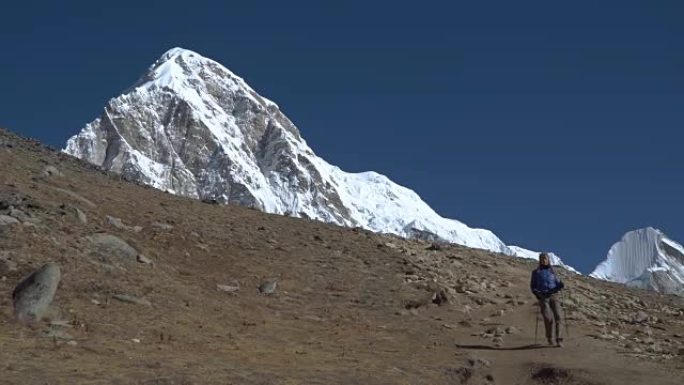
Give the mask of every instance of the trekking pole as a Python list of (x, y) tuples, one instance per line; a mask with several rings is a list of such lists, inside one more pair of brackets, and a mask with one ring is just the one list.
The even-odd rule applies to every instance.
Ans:
[(536, 317), (535, 328), (535, 345), (537, 345), (538, 341), (538, 333), (539, 315), (539, 311), (537, 310), (535, 310)]
[(567, 314), (565, 306), (565, 301), (564, 296), (565, 298), (564, 291), (565, 290), (561, 290), (561, 307), (563, 311), (564, 322), (565, 324), (566, 330), (566, 334), (568, 338), (570, 338), (569, 327), (567, 320)]

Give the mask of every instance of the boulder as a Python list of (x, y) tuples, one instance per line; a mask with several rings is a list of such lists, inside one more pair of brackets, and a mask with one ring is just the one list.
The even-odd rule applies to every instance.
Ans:
[(131, 261), (136, 261), (139, 254), (137, 251), (126, 242), (117, 236), (105, 233), (97, 233), (87, 237), (87, 239), (98, 247), (100, 251), (107, 254), (103, 256), (108, 262), (111, 257), (126, 262)]
[(61, 276), (60, 269), (58, 265), (54, 263), (47, 263), (38, 270), (22, 281), (14, 290), (12, 295), (15, 314), (20, 321), (25, 322), (40, 321), (46, 314), (54, 298)]

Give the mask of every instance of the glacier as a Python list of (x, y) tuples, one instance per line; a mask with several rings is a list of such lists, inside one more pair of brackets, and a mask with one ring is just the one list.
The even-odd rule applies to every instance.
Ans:
[(162, 55), (135, 84), (121, 95), (110, 100), (101, 115), (68, 140), (64, 152), (134, 180), (174, 194), (221, 203), (245, 205), (270, 213), (313, 219), (348, 227), (359, 227), (377, 232), (441, 242), (448, 242), (515, 256), (528, 257), (534, 252), (518, 247), (510, 248), (490, 230), (469, 227), (458, 220), (441, 217), (413, 191), (375, 172), (348, 173), (318, 157), (301, 136), (298, 129), (281, 111), (278, 105), (260, 95), (241, 78), (217, 62), (184, 48), (173, 48)]
[(660, 230), (652, 227), (648, 227), (628, 232), (610, 248), (606, 259), (599, 264), (590, 275), (595, 278), (624, 284), (628, 286), (656, 291), (666, 294), (684, 294), (684, 247), (668, 237)]

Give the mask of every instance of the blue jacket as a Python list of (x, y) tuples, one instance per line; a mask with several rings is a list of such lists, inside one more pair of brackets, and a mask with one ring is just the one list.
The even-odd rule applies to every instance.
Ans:
[(551, 267), (545, 268), (539, 267), (532, 272), (530, 287), (532, 291), (535, 295), (549, 295), (560, 291), (564, 286), (563, 282), (558, 279)]

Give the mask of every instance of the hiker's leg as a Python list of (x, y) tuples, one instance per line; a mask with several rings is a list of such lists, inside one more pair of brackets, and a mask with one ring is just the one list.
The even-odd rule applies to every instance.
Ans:
[(550, 297), (550, 306), (552, 310), (555, 322), (556, 340), (561, 341), (563, 336), (562, 335), (562, 326), (561, 328), (562, 312), (561, 305), (559, 300), (557, 294), (555, 294)]
[(545, 334), (548, 341), (552, 341), (552, 331), (553, 315), (549, 305), (549, 298), (547, 297), (545, 298), (543, 297), (539, 299), (540, 312), (541, 311), (544, 322), (545, 330)]

